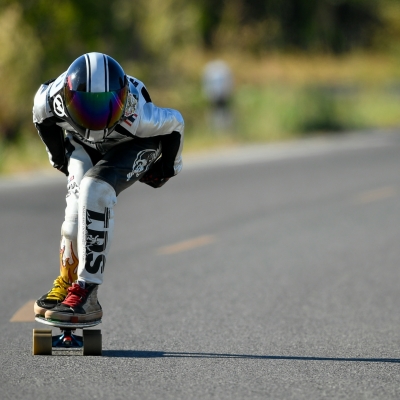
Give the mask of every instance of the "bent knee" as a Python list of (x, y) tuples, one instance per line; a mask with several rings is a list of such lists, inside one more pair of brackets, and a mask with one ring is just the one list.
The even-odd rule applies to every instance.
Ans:
[(88, 176), (85, 176), (82, 180), (80, 186), (80, 201), (82, 201), (86, 204), (90, 204), (101, 208), (105, 207), (112, 208), (116, 204), (117, 200), (116, 193), (113, 187), (108, 183), (102, 180)]
[(73, 241), (77, 239), (78, 230), (78, 226), (77, 219), (73, 219), (75, 220), (65, 220), (62, 225), (61, 234), (67, 239), (71, 241)]

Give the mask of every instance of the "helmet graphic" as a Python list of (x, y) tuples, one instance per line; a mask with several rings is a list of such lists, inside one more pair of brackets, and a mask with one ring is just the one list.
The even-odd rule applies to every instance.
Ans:
[(124, 114), (129, 89), (127, 77), (119, 63), (109, 56), (101, 53), (87, 53), (76, 59), (70, 66), (66, 72), (63, 91), (63, 96), (65, 107), (65, 118), (79, 134), (88, 140), (95, 142), (100, 141), (111, 133)]

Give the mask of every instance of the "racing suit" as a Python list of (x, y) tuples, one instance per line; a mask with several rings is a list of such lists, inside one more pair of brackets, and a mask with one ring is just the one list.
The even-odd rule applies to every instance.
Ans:
[[(63, 104), (59, 100), (66, 73), (62, 73), (57, 79), (43, 83), (36, 94), (33, 109), (33, 121), (49, 155), (50, 164), (68, 176), (65, 215), (61, 230), (61, 266), (77, 273), (78, 280), (101, 285), (108, 251), (112, 240), (114, 228), (114, 217), (113, 208), (117, 201), (118, 194), (138, 180), (159, 188), (171, 177), (179, 173), (182, 168), (182, 160), (181, 156), (184, 130), (184, 122), (180, 113), (174, 109), (156, 107), (153, 103), (142, 81), (128, 75), (129, 91), (125, 114), (112, 132), (106, 136), (98, 132), (90, 133), (85, 137), (78, 133), (66, 120)], [(69, 279), (73, 281), (75, 276), (72, 272)]]

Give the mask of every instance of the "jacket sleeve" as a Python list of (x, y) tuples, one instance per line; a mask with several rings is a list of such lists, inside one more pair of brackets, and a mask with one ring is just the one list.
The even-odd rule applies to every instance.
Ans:
[(157, 107), (151, 102), (147, 102), (143, 107), (141, 111), (139, 124), (136, 135), (140, 137), (160, 136), (162, 147), (163, 170), (167, 176), (173, 176), (179, 173), (182, 168), (182, 159), (181, 154), (183, 145), (184, 127), (184, 121), (182, 115), (177, 111), (172, 109)]
[(170, 134), (161, 136), (162, 153), (163, 171), (165, 177), (170, 177), (174, 176), (181, 171), (182, 167), (181, 147), (182, 147), (181, 143), (183, 138), (179, 132), (175, 131)]
[(33, 110), (33, 122), (37, 130), (40, 137), (44, 143), (49, 156), (50, 162), (54, 168), (60, 169), (67, 164), (65, 151), (64, 138), (64, 133), (61, 127), (56, 124), (62, 120), (52, 115), (48, 101), (48, 93), (52, 80), (42, 85), (41, 86), (35, 96)]
[(59, 169), (66, 165), (67, 161), (66, 157), (64, 135), (62, 128), (57, 125), (54, 120), (53, 122), (51, 118), (45, 120), (41, 123), (35, 123), (35, 125), (39, 135), (46, 147), (50, 162), (53, 167)]

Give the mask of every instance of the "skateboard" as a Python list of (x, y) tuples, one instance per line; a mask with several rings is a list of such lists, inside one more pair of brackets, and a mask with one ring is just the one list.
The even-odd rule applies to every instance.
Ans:
[[(101, 323), (101, 320), (89, 322), (74, 323), (48, 320), (43, 317), (35, 316), (36, 321), (49, 326), (60, 328), (61, 334), (57, 335), (52, 335), (52, 329), (33, 329), (33, 355), (52, 355), (53, 348), (58, 349), (70, 350), (71, 349), (83, 349), (83, 355), (100, 356), (102, 355), (102, 339), (101, 330), (87, 330), (86, 328), (92, 327)], [(75, 334), (76, 329), (82, 329), (82, 336)]]

